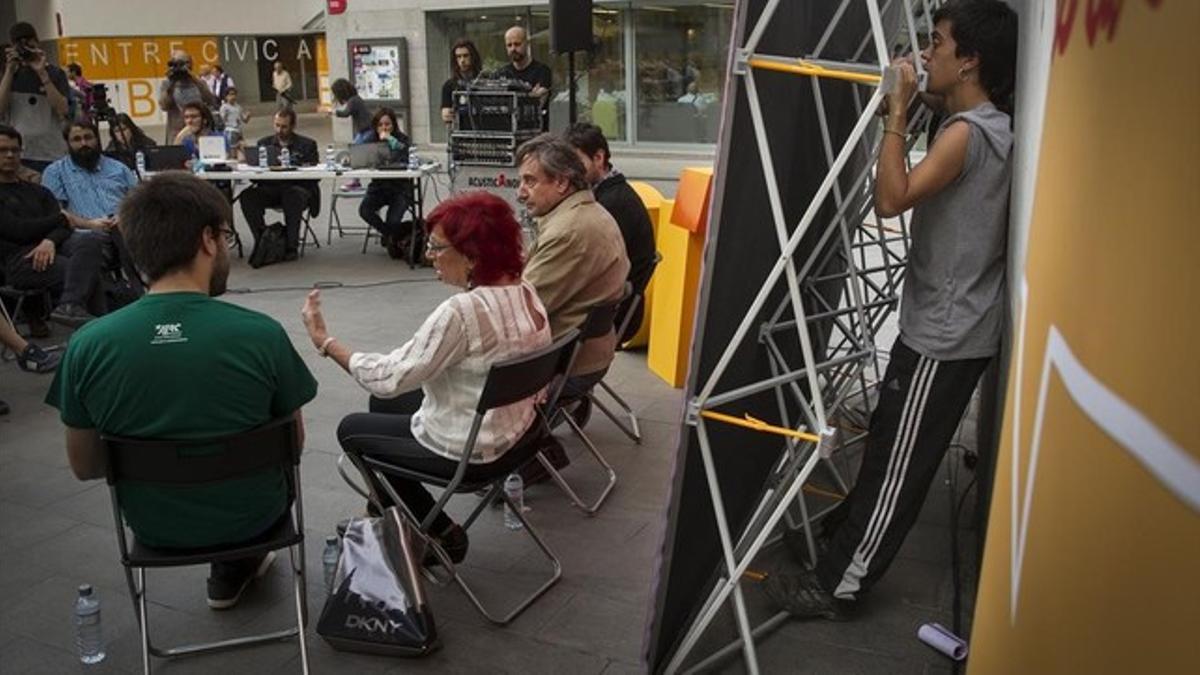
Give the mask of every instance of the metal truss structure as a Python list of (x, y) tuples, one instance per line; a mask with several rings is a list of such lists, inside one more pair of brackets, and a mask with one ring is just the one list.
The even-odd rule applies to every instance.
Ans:
[[(906, 218), (884, 223), (873, 211), (874, 168), (880, 145), (878, 113), (896, 78), (891, 66), (893, 48), (918, 50), (918, 14), (926, 25), (935, 3), (930, 0), (842, 0), (815, 48), (803, 59), (759, 53), (757, 47), (782, 0), (769, 0), (743, 45), (735, 48), (733, 73), (744, 85), (780, 254), (712, 372), (700, 379), (696, 394), (688, 403), (685, 423), (695, 428), (723, 556), (719, 577), (667, 666), (666, 673), (679, 672), (720, 609), (731, 601), (739, 639), (688, 669), (701, 671), (741, 648), (748, 673), (759, 673), (754, 639), (785, 621), (783, 612), (752, 629), (740, 583), (759, 551), (776, 538), (781, 521), (804, 530), (811, 560), (816, 558), (810, 523), (825, 512), (811, 513), (802, 491), (819, 462), (828, 466), (843, 495), (848, 489), (830, 458), (836, 450), (859, 440), (865, 432), (843, 433), (837, 428), (850, 408), (868, 409), (870, 392), (881, 377), (875, 340), (877, 332), (897, 306), (908, 246)], [(756, 72), (763, 70), (795, 74), (797, 86), (812, 87), (828, 171), (798, 222), (790, 226), (786, 220), (756, 82)], [(784, 449), (745, 529), (732, 532), (722, 499), (707, 426), (713, 424), (734, 424), (779, 435)], [(857, 121), (841, 148), (834, 148), (820, 83), (828, 78), (853, 83)], [(851, 3), (866, 3), (871, 27), (848, 62), (822, 59), (832, 35)], [(772, 369), (770, 378), (722, 390), (722, 379), (735, 355), (749, 340), (756, 340)], [(778, 404), (779, 424), (770, 424), (743, 414), (738, 402), (771, 390)], [(821, 228), (817, 245), (800, 254), (800, 242), (814, 228)], [(787, 356), (781, 342), (799, 346), (801, 363)], [(829, 222), (817, 222), (817, 214), (831, 205), (837, 210)], [(913, 115), (908, 131), (924, 128), (926, 114)], [(781, 284), (786, 291), (778, 305), (769, 311)], [(914, 59), (920, 84), (925, 84), (920, 59)], [(854, 161), (861, 169), (854, 175), (846, 168)], [(885, 32), (885, 18), (897, 29)]]

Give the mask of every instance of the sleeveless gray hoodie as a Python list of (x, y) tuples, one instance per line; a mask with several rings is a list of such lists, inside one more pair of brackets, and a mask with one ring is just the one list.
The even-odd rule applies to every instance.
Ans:
[(954, 360), (987, 357), (998, 354), (1004, 313), (1006, 249), (1013, 137), (1010, 128), (1010, 117), (989, 102), (946, 118), (939, 128), (939, 133), (957, 120), (965, 120), (970, 126), (965, 161), (960, 175), (940, 192), (914, 207), (910, 230), (911, 243), (904, 282), (899, 324), (902, 341), (916, 352), (936, 360)]

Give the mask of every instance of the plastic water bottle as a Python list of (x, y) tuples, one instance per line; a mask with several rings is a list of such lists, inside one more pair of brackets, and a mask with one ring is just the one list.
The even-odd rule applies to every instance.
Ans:
[[(504, 483), (504, 491), (510, 502), (523, 512), (524, 511), (523, 494), (523, 480), (519, 474), (514, 472), (507, 477)], [(518, 530), (523, 528), (523, 524), (507, 503), (505, 507), (504, 522), (506, 527), (511, 530)]]
[(260, 168), (266, 168), (268, 165), (269, 157), (267, 147), (260, 145), (258, 148), (258, 164)]
[(322, 556), (323, 570), (326, 590), (327, 594), (333, 592), (335, 580), (336, 571), (340, 553), (338, 536), (327, 536), (325, 540), (325, 547)]
[(420, 166), (420, 159), (415, 148), (415, 147), (410, 146), (409, 150), (408, 165), (408, 170), (419, 170)]
[(76, 644), (83, 664), (95, 664), (101, 662), (105, 657), (99, 600), (90, 584), (81, 584), (78, 589), (78, 597), (75, 604), (74, 613), (74, 621), (76, 632)]
[(140, 150), (138, 150), (135, 155), (135, 161), (138, 177), (144, 177), (146, 173), (146, 162), (144, 153)]
[(291, 166), (291, 156), (290, 151), (288, 147), (285, 146), (280, 149), (279, 156), (280, 166), (285, 167)]
[(336, 153), (335, 146), (331, 143), (326, 146), (326, 168), (329, 170), (336, 170)]

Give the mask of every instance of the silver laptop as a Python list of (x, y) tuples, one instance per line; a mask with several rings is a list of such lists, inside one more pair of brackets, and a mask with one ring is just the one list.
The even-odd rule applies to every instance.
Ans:
[(390, 156), (390, 148), (386, 142), (377, 142), (373, 143), (353, 144), (348, 146), (351, 169), (374, 169), (388, 163)]

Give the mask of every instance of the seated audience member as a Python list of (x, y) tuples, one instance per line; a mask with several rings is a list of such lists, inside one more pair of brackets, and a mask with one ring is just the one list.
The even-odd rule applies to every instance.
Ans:
[[(294, 416), (302, 426), (301, 407), (316, 395), (317, 385), (280, 324), (265, 315), (214, 299), (224, 292), (230, 265), (225, 235), (233, 218), (229, 204), (212, 185), (183, 172), (168, 172), (141, 184), (122, 204), (119, 223), (138, 267), (151, 282), (149, 294), (77, 331), (70, 343), (45, 401), (60, 411), (71, 469), (80, 480), (103, 479), (106, 467), (100, 434), (156, 439), (197, 439), (241, 433), (283, 416)], [(221, 545), (255, 539), (287, 515), (288, 500), (285, 477), (274, 470), (232, 481), (178, 490), (156, 486), (130, 484), (119, 486), (125, 521), (143, 545), (167, 548), (190, 548)], [(250, 581), (265, 574), (275, 556), (269, 555), (212, 564), (207, 603), (215, 610), (234, 606)]]
[[(45, 187), (19, 180), (19, 172), (22, 138), (14, 128), (0, 124), (0, 266), (7, 284), (19, 289), (46, 289), (60, 293), (58, 303), (51, 315), (54, 320), (72, 326), (81, 325), (95, 317), (85, 308), (94, 304), (98, 277), (102, 262), (102, 240), (98, 237), (86, 236), (73, 232), (55, 195)], [(44, 333), (44, 327), (36, 326), (35, 334)]]
[[(345, 452), (362, 469), (361, 455), (367, 454), (448, 478), (456, 471), (490, 365), (536, 350), (550, 343), (550, 322), (535, 289), (522, 279), (522, 234), (511, 208), (500, 197), (474, 191), (443, 201), (426, 219), (429, 235), (426, 252), (442, 282), (461, 289), (436, 308), (407, 343), (388, 354), (359, 352), (331, 334), (321, 312), (319, 290), (311, 291), (301, 315), (317, 352), (332, 359), (375, 397), (392, 401), (372, 401), (372, 411), (386, 408), (387, 412), (356, 413), (345, 417), (338, 428), (338, 438)], [(466, 477), (471, 479), (474, 466), (504, 461), (505, 452), (535, 423), (535, 396), (485, 416)], [(469, 542), (465, 531), (442, 512), (435, 521), (431, 530), (455, 563), (463, 560)], [(418, 520), (425, 518), (435, 504), (434, 499), (419, 482), (390, 477), (391, 485)], [(385, 506), (390, 500), (365, 470), (372, 491)]]
[[(525, 277), (536, 289), (549, 314), (554, 336), (581, 326), (591, 307), (620, 299), (630, 267), (620, 229), (612, 216), (595, 199), (586, 182), (584, 166), (573, 146), (557, 135), (545, 133), (521, 145), (517, 153), (520, 181), (517, 197), (537, 222), (537, 239), (526, 266)], [(612, 361), (617, 341), (615, 330), (583, 343), (563, 392), (565, 397), (578, 398), (602, 379)], [(565, 466), (567, 459), (560, 446), (547, 453), (553, 463)], [(539, 463), (532, 471), (531, 479), (545, 479)]]
[[(591, 186), (596, 200), (612, 215), (621, 231), (630, 265), (627, 281), (631, 282), (635, 295), (643, 292), (653, 271), (656, 252), (653, 227), (646, 208), (623, 174), (612, 166), (608, 144), (600, 128), (590, 123), (578, 123), (566, 129), (565, 138), (577, 150), (586, 170), (586, 180)], [(633, 336), (641, 325), (642, 315), (640, 311), (630, 322), (625, 335), (619, 336), (623, 341)], [(627, 305), (623, 305), (618, 314), (618, 320), (625, 312)]]
[(331, 92), (337, 105), (334, 109), (333, 114), (338, 117), (349, 117), (352, 123), (353, 143), (357, 144), (369, 141), (375, 132), (375, 119), (354, 86), (347, 79), (339, 78), (332, 83)]
[[(320, 201), (320, 184), (318, 180), (296, 180), (278, 181), (258, 181), (242, 192), (239, 199), (243, 214), (256, 241), (266, 228), (265, 214), (266, 208), (281, 208), (284, 214), (286, 242), (285, 262), (298, 259), (301, 220), (306, 209), (315, 217), (319, 211)], [(294, 110), (284, 108), (276, 112), (273, 119), (275, 134), (258, 140), (257, 146), (273, 147), (277, 149), (288, 148), (292, 166), (316, 165), (319, 160), (317, 144), (313, 139), (295, 133), (296, 117)]]
[[(368, 185), (366, 194), (360, 205), (359, 214), (370, 226), (381, 233), (383, 243), (392, 258), (404, 258), (407, 252), (406, 239), (411, 235), (412, 224), (403, 220), (413, 194), (412, 182), (407, 179), (372, 179)], [(408, 138), (399, 128), (396, 116), (390, 108), (381, 108), (372, 119), (373, 132), (364, 142), (387, 142), (391, 152), (390, 163), (402, 164), (406, 161), (410, 142)], [(380, 217), (379, 212), (387, 208), (386, 220)]]
[(123, 198), (137, 183), (137, 177), (130, 168), (118, 161), (101, 153), (98, 130), (91, 122), (77, 121), (70, 124), (64, 134), (68, 143), (69, 154), (47, 166), (42, 178), (42, 185), (50, 190), (63, 206), (63, 211), (72, 227), (84, 232), (104, 233), (116, 227), (116, 214)]
[(183, 126), (175, 136), (173, 144), (184, 146), (195, 161), (199, 158), (199, 138), (203, 136), (222, 136), (216, 129), (215, 121), (210, 110), (203, 104), (199, 102), (193, 102), (182, 105)]
[(125, 113), (119, 113), (110, 126), (110, 140), (105, 149), (105, 154), (121, 162), (132, 170), (136, 171), (136, 153), (158, 145), (155, 141), (147, 136), (143, 130)]

